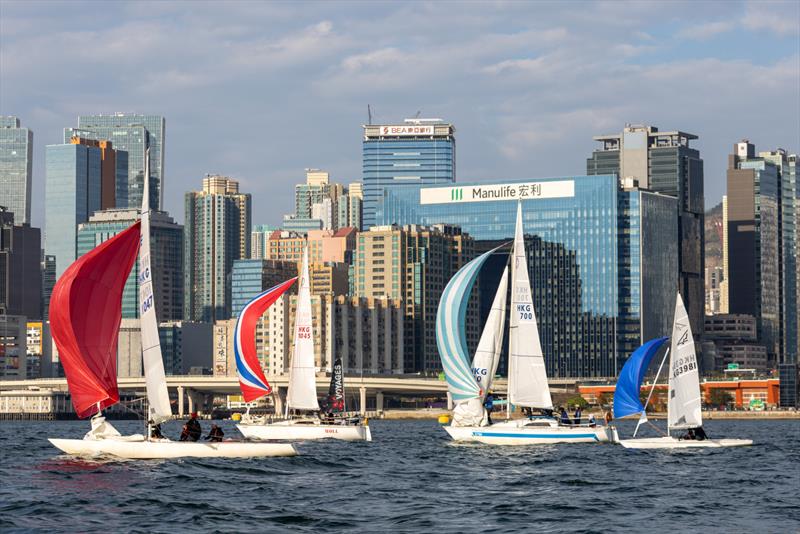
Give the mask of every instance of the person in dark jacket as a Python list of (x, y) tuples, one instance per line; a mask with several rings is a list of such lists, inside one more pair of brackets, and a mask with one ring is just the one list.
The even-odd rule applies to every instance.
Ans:
[(574, 423), (578, 425), (580, 425), (581, 424), (582, 410), (580, 406), (578, 405), (574, 413)]
[(493, 409), (494, 398), (491, 392), (489, 392), (486, 397), (484, 404), (484, 408), (486, 409), (487, 417), (487, 421), (489, 425), (493, 424), (491, 417), (491, 413)]
[(164, 437), (161, 431), (161, 424), (156, 424), (151, 420), (149, 421), (150, 431), (150, 439), (163, 439)]
[(572, 423), (565, 408), (561, 406), (560, 415), (560, 423), (563, 425), (571, 425)]
[(205, 439), (209, 441), (216, 442), (223, 442), (224, 433), (221, 428), (217, 424), (213, 424), (208, 435)]
[(191, 441), (195, 442), (199, 440), (202, 434), (202, 430), (199, 422), (197, 419), (197, 413), (192, 413), (190, 418), (184, 426), (180, 437), (180, 441)]
[(695, 438), (694, 439), (702, 441), (708, 439), (706, 434), (702, 426), (694, 429)]

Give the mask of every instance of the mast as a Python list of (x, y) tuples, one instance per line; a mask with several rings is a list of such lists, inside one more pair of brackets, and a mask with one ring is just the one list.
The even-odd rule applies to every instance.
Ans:
[(143, 355), (143, 362), (149, 408), (147, 420), (158, 424), (172, 417), (161, 350), (153, 291), (150, 249), (150, 221), (151, 215), (149, 197), (149, 184), (150, 180), (149, 167), (149, 148), (145, 153), (145, 161), (144, 184), (141, 211), (141, 243), (139, 253), (139, 291), (140, 313), (140, 331)]
[(319, 411), (316, 386), (313, 322), (309, 275), (308, 246), (304, 250), (302, 269), (298, 293), (295, 320), (294, 337), (294, 347), (291, 364), (286, 406), (287, 416), (290, 409), (312, 411)]
[(668, 411), (668, 431), (675, 429), (686, 429), (702, 426), (701, 402), (700, 393), (699, 374), (695, 351), (694, 341), (688, 316), (679, 292), (676, 299), (675, 315), (671, 340), (671, 360), (669, 380)]

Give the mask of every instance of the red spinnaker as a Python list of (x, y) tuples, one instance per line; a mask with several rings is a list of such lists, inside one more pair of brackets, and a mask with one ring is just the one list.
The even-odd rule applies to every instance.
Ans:
[(52, 292), (49, 309), (52, 336), (57, 346), (60, 360), (64, 368), (75, 411), (80, 418), (96, 414), (98, 402), (101, 409), (119, 402), (116, 364), (118, 335), (121, 319), (123, 288), (137, 256), (140, 243), (140, 222), (138, 221), (129, 228), (101, 244), (74, 262), (59, 278)]

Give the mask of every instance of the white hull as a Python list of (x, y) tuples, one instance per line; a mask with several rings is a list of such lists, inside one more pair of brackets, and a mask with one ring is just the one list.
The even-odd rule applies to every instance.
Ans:
[(460, 427), (448, 426), (444, 427), (453, 440), (460, 441), (477, 442), (496, 445), (521, 445), (567, 443), (596, 443), (609, 441), (609, 434), (606, 427), (599, 426), (593, 427), (584, 426), (578, 427), (559, 426), (555, 424), (532, 424), (526, 420), (511, 420), (483, 427)]
[(240, 458), (286, 456), (294, 456), (298, 453), (292, 444), (226, 441), (220, 442), (187, 442), (163, 440), (146, 441), (142, 439), (136, 441), (112, 439), (89, 440), (81, 439), (48, 439), (54, 446), (70, 455), (90, 457), (105, 455), (128, 459), (164, 459), (189, 457), (202, 458)]
[(264, 424), (241, 424), (237, 425), (238, 430), (248, 439), (268, 440), (303, 440), (334, 439), (349, 441), (372, 441), (371, 432), (368, 425), (351, 425), (325, 424), (312, 420), (290, 420)]
[(618, 441), (623, 447), (633, 449), (676, 449), (699, 448), (711, 448), (732, 447), (749, 446), (753, 445), (753, 441), (746, 439), (718, 439), (695, 440), (682, 440), (672, 437), (664, 437), (655, 438), (646, 438), (623, 440)]

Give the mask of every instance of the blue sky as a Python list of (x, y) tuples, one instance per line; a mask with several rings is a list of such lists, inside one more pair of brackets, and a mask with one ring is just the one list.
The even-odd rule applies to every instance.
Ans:
[(761, 151), (781, 146), (792, 152), (800, 151), (800, 3), (794, 2), (394, 2), (19, 2), (0, 0), (0, 114), (17, 116), (35, 132), (33, 224), (43, 225), (44, 145), (61, 142), (62, 128), (77, 125), (78, 114), (121, 111), (161, 114), (166, 117), (165, 208), (182, 222), (184, 191), (198, 188), (205, 173), (221, 173), (240, 179), (243, 190), (253, 194), (253, 223), (276, 223), (293, 209), (293, 185), (304, 180), (304, 167), (326, 168), (339, 183), (361, 179), (361, 128), (371, 104), (376, 122), (396, 122), (411, 116), (439, 117), (456, 124), (458, 179), (462, 181), (531, 178), (585, 173), (585, 159), (596, 146), (591, 136), (620, 131), (625, 123), (644, 123), (694, 133), (705, 164), (707, 206), (717, 203), (724, 192), (727, 155), (735, 142), (747, 136)]

